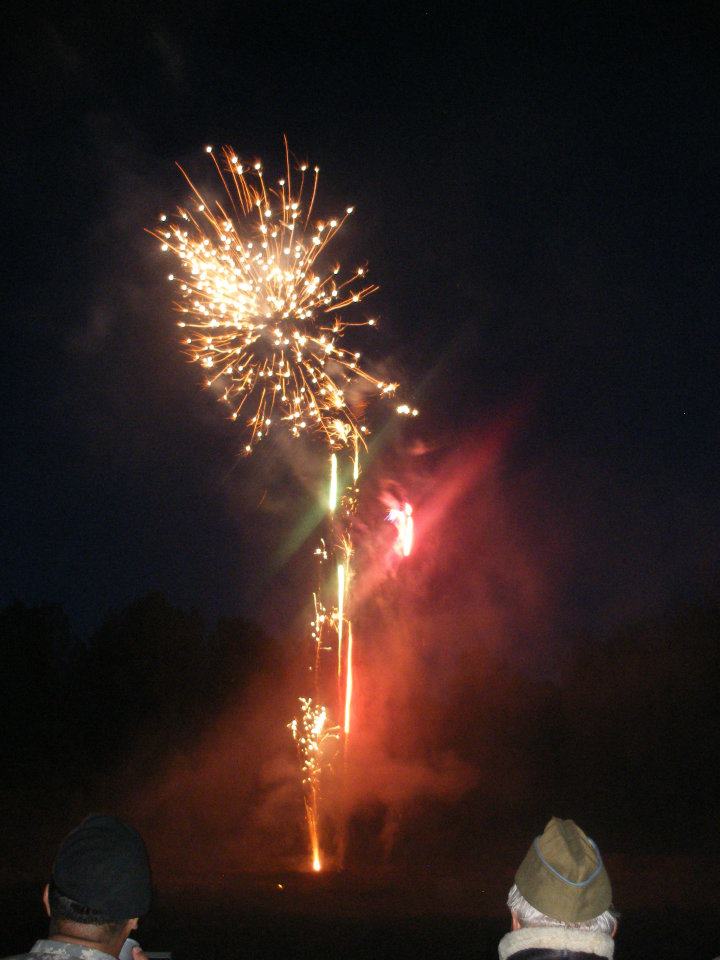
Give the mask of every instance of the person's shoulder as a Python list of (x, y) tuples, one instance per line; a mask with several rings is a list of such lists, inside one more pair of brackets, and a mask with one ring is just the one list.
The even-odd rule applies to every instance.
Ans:
[(38, 940), (29, 952), (19, 954), (4, 958), (4, 960), (95, 960), (107, 956), (96, 951), (61, 941), (47, 940)]

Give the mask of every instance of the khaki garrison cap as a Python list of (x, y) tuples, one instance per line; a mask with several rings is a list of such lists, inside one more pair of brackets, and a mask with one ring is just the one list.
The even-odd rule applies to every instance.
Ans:
[(535, 839), (516, 874), (515, 882), (522, 896), (534, 907), (545, 915), (567, 923), (583, 922), (598, 916), (610, 907), (612, 900), (610, 881), (595, 843), (571, 820), (563, 820), (553, 817), (546, 826), (543, 834)]

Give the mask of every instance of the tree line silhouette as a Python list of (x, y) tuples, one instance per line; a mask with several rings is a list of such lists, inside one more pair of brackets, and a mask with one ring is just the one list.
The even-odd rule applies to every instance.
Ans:
[[(449, 725), (448, 743), (470, 763), (493, 775), (505, 814), (519, 832), (549, 812), (582, 818), (619, 844), (719, 852), (714, 795), (716, 758), (720, 749), (718, 694), (720, 687), (720, 609), (712, 605), (687, 605), (657, 617), (629, 623), (606, 638), (579, 637), (566, 647), (563, 668), (550, 679), (495, 655), (486, 657), (481, 675), (460, 672), (435, 706), (435, 726)], [(0, 699), (2, 718), (0, 789), (8, 835), (23, 838), (46, 830), (54, 843), (56, 826), (103, 798), (132, 751), (134, 775), (140, 778), (160, 767), (175, 751), (189, 747), (224, 709), (240, 700), (248, 684), (259, 672), (284, 667), (283, 647), (245, 619), (225, 618), (208, 627), (197, 612), (180, 609), (153, 592), (110, 614), (88, 640), (79, 639), (61, 606), (14, 603), (0, 610)], [(456, 816), (476, 818), (483, 800), (460, 799)], [(21, 852), (4, 862), (10, 872)]]
[[(159, 771), (171, 752), (188, 748), (258, 670), (278, 656), (278, 648), (257, 626), (239, 618), (222, 618), (209, 630), (197, 612), (177, 609), (158, 593), (150, 593), (109, 615), (88, 640), (78, 637), (62, 607), (55, 605), (28, 606), (18, 601), (0, 610), (0, 710), (3, 716), (0, 743), (0, 799), (8, 851), (0, 868), (0, 882), (11, 882), (31, 869), (35, 849), (46, 857), (54, 848), (58, 834), (91, 809), (117, 805), (118, 798)], [(38, 852), (39, 868), (47, 866)]]

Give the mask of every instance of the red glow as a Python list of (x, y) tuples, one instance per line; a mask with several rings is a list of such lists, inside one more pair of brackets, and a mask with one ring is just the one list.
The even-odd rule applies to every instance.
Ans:
[(346, 738), (350, 735), (351, 704), (353, 687), (353, 664), (352, 660), (353, 652), (352, 646), (353, 642), (352, 631), (352, 625), (349, 625), (348, 634), (347, 659), (347, 670), (345, 700), (344, 723), (344, 731)]

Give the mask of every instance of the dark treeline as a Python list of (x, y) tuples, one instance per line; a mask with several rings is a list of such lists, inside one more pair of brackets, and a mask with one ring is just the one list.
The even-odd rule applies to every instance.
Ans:
[[(433, 725), (463, 760), (479, 771), (478, 782), (454, 803), (458, 860), (473, 847), (465, 831), (478, 830), (480, 820), (523, 837), (551, 813), (579, 818), (616, 848), (718, 852), (714, 790), (720, 731), (718, 720), (720, 608), (695, 605), (626, 626), (607, 638), (581, 637), (565, 648), (563, 669), (552, 679), (499, 657), (483, 657), (481, 670), (469, 663), (439, 691), (443, 702), (428, 700), (422, 707), (433, 714)], [(13, 604), (0, 611), (0, 700), (2, 712), (0, 791), (9, 838), (16, 849), (3, 863), (10, 873), (23, 861), (28, 836), (51, 850), (59, 828), (120, 791), (125, 775), (137, 783), (158, 773), (178, 750), (190, 749), (224, 709), (241, 704), (249, 683), (261, 673), (282, 673), (282, 650), (252, 623), (228, 618), (208, 628), (197, 613), (179, 610), (158, 594), (149, 594), (108, 617), (88, 641), (78, 639), (61, 607)], [(400, 831), (395, 856), (412, 859), (413, 835), (431, 834), (432, 810)], [(449, 837), (439, 823), (437, 832), (447, 850)]]
[(0, 742), (0, 795), (9, 853), (0, 874), (23, 873), (28, 864), (27, 839), (33, 838), (32, 847), (52, 850), (58, 833), (93, 808), (117, 808), (137, 786), (161, 771), (163, 761), (179, 750), (189, 749), (214, 718), (238, 697), (248, 681), (278, 656), (278, 649), (257, 626), (241, 619), (220, 619), (210, 630), (197, 613), (177, 609), (159, 594), (152, 593), (109, 615), (90, 638), (77, 638), (62, 607), (51, 605), (27, 606), (17, 601), (0, 611), (0, 709), (3, 715)]
[(658, 852), (669, 849), (717, 854), (720, 850), (717, 827), (717, 758), (720, 753), (720, 644), (720, 610), (695, 606), (684, 606), (664, 616), (622, 627), (604, 643), (585, 642), (577, 646), (562, 680), (563, 736), (567, 738), (566, 765), (573, 769), (574, 792), (581, 797), (592, 821), (601, 824), (606, 836), (616, 838), (617, 846), (632, 849), (628, 836), (640, 846)]
[(77, 638), (63, 609), (53, 605), (29, 607), (17, 602), (0, 611), (0, 676), (4, 736), (2, 740), (3, 768), (17, 784), (22, 775), (35, 776), (40, 768), (48, 778), (58, 771), (65, 778), (79, 776), (84, 781), (113, 771), (130, 745), (141, 755), (152, 755), (153, 764), (171, 748), (189, 744), (244, 686), (278, 652), (258, 626), (241, 619), (221, 619), (209, 630), (198, 613), (176, 608), (158, 593), (150, 593), (108, 617), (87, 641)]
[(663, 855), (677, 853), (717, 857), (720, 853), (720, 835), (717, 829), (717, 758), (720, 754), (720, 610), (715, 604), (679, 604), (661, 615), (630, 621), (606, 636), (582, 635), (555, 646), (552, 654), (542, 647), (477, 654), (468, 651), (447, 683), (427, 682), (423, 701), (413, 704), (415, 716), (424, 718), (428, 742), (449, 747), (478, 772), (474, 784), (453, 803), (452, 817), (441, 803), (431, 804), (427, 818), (399, 830), (394, 857), (412, 859), (412, 847), (421, 846), (434, 859), (447, 859), (471, 868), (481, 851), (489, 858), (504, 838), (532, 835), (552, 814), (584, 822), (608, 851)]

